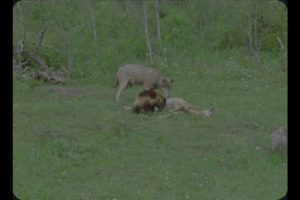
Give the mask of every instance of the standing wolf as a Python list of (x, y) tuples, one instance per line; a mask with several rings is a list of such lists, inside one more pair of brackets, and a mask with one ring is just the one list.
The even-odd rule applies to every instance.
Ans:
[(116, 76), (116, 84), (118, 87), (116, 95), (116, 100), (118, 103), (121, 92), (126, 89), (127, 86), (134, 84), (139, 84), (143, 85), (144, 89), (144, 90), (148, 90), (158, 88), (160, 88), (168, 98), (170, 95), (170, 90), (171, 84), (173, 80), (168, 79), (161, 75), (159, 71), (159, 70), (141, 65), (135, 64), (128, 64), (119, 68), (119, 69)]

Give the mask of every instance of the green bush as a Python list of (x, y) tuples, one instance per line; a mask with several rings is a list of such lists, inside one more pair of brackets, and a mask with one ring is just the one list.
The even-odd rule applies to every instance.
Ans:
[[(36, 48), (38, 33), (41, 28), (43, 18), (49, 25), (44, 37), (41, 55), (47, 60), (48, 64), (56, 68), (63, 66), (70, 70), (72, 78), (83, 80), (98, 80), (102, 75), (109, 79), (119, 66), (128, 63), (149, 63), (148, 52), (144, 30), (143, 8), (139, 1), (90, 1), (97, 35), (97, 44), (94, 39), (92, 15), (88, 7), (88, 1), (64, 1), (52, 0), (54, 1), (26, 2), (21, 2), (14, 9), (14, 47), (21, 40), (23, 31), (26, 33), (25, 46), (29, 51)], [(207, 50), (217, 54), (222, 52), (230, 57), (241, 59), (241, 56), (249, 56), (250, 52), (243, 50), (249, 48), (248, 25), (248, 15), (252, 16), (257, 12), (258, 41), (263, 52), (270, 52), (274, 59), (280, 60), (277, 55), (281, 50), (277, 38), (278, 36), (286, 47), (287, 41), (287, 21), (286, 10), (281, 4), (270, 1), (259, 1), (256, 11), (256, 1), (248, 1), (244, 0), (238, 1), (233, 0), (223, 1), (216, 0), (206, 1), (172, 1), (162, 0), (159, 7), (160, 13), (161, 43), (157, 40), (156, 19), (154, 2), (148, 0), (148, 21), (149, 35), (153, 53), (154, 64), (161, 68), (181, 66), (185, 63), (192, 65), (198, 61)], [(229, 53), (239, 51), (237, 56)], [(21, 15), (23, 20), (21, 23)]]

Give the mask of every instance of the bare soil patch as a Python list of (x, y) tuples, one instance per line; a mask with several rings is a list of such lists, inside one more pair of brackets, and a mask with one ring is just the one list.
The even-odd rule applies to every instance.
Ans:
[(62, 86), (50, 86), (52, 87), (48, 87), (44, 89), (48, 91), (48, 92), (57, 94), (65, 97), (69, 97), (78, 96), (87, 95), (88, 91), (81, 88), (70, 87)]

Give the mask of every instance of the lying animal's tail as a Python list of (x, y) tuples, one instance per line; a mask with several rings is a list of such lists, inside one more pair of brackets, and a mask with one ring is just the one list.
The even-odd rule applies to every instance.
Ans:
[(205, 117), (209, 118), (210, 117), (215, 113), (215, 109), (214, 108), (210, 108), (212, 109), (209, 109), (201, 111), (201, 114)]
[(128, 106), (123, 106), (123, 109), (127, 110), (131, 110), (132, 108)]
[(191, 108), (187, 110), (186, 111), (186, 112), (197, 115), (202, 115), (202, 111), (196, 110), (192, 108)]
[(213, 108), (211, 109), (203, 110), (189, 109), (188, 112), (192, 114), (199, 115), (203, 116), (207, 118), (211, 117), (215, 112), (215, 109)]

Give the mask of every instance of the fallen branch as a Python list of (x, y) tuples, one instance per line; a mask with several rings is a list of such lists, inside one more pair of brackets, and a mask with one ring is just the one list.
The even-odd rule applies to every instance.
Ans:
[(282, 50), (283, 52), (285, 48), (284, 47), (282, 43), (282, 42), (278, 36), (277, 39), (278, 40)]
[(56, 83), (63, 83), (65, 82), (64, 78), (63, 78), (57, 74), (53, 72), (39, 71), (32, 71), (30, 76), (34, 79), (37, 80), (42, 80), (47, 82)]
[(285, 48), (282, 42), (278, 36), (277, 39), (281, 48), (281, 60), (283, 67), (284, 72), (287, 68), (286, 59), (286, 54), (285, 56), (286, 52)]
[(26, 54), (29, 55), (27, 56), (38, 64), (40, 65), (43, 70), (48, 72), (50, 71), (48, 66), (46, 62), (41, 58), (41, 56), (36, 53), (30, 52)]

